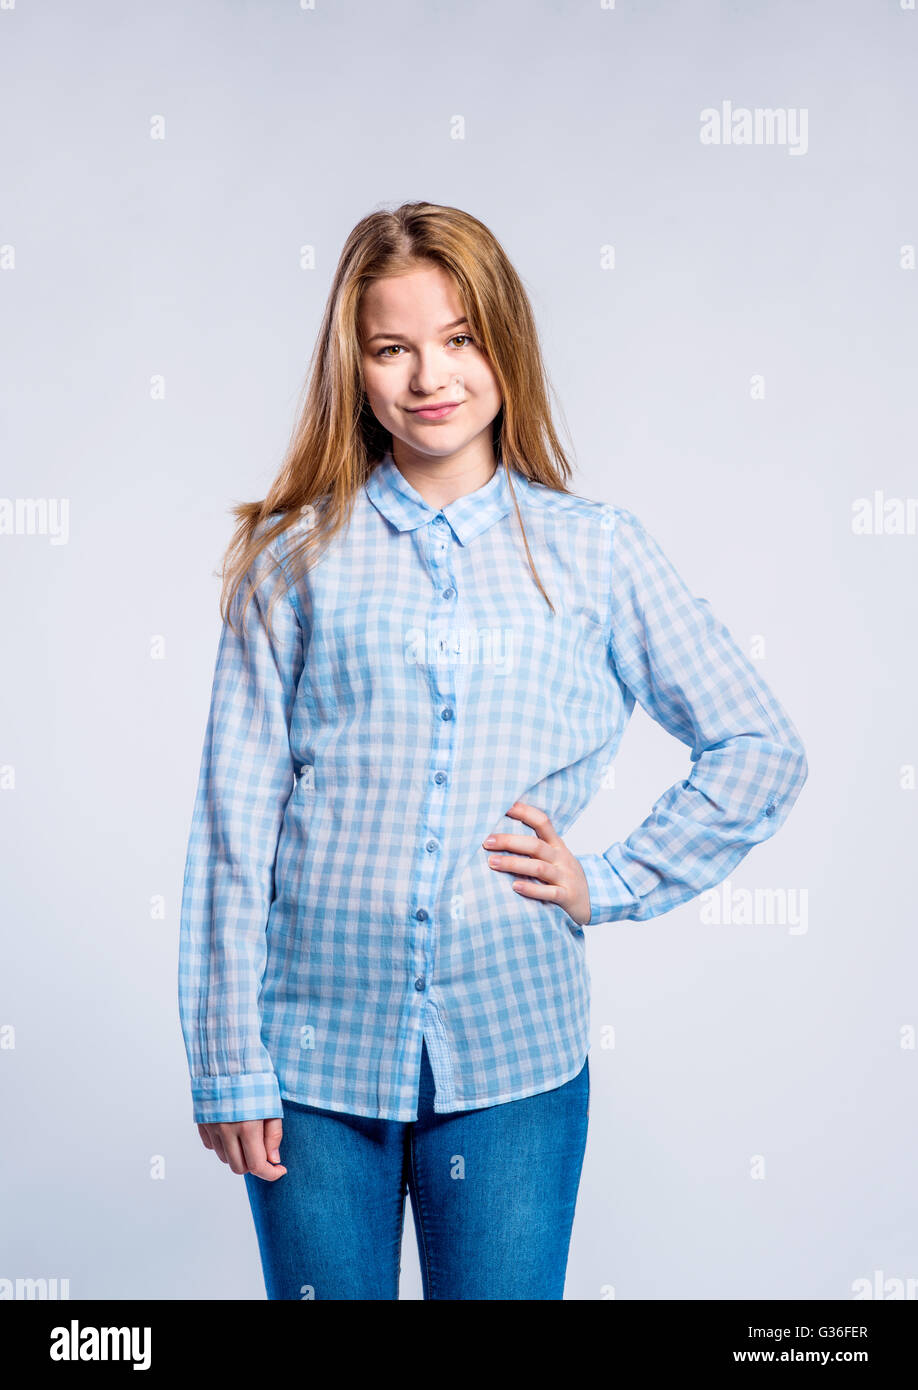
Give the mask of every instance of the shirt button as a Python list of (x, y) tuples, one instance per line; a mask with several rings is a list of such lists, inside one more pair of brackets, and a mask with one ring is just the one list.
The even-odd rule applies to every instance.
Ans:
[(435, 775), (434, 779), (437, 784), (441, 785), (445, 783), (447, 779), (446, 773), (442, 771), (438, 771)]
[(451, 720), (454, 716), (454, 711), (449, 707), (445, 707), (441, 712), (441, 719), (445, 721)]
[(427, 911), (421, 908), (416, 911), (415, 915), (417, 920), (422, 921), (426, 920), (428, 916)]
[(765, 814), (767, 816), (771, 816), (775, 814), (776, 808), (775, 804), (773, 803), (766, 807)]
[(442, 527), (446, 524), (446, 520), (444, 516), (439, 513), (434, 519), (436, 526)]
[(442, 591), (442, 597), (445, 599), (451, 599), (455, 594), (455, 590), (451, 586)]
[(418, 977), (414, 983), (416, 990), (420, 991), (424, 990), (426, 982), (424, 977)]
[(429, 852), (433, 852), (438, 846), (438, 841), (432, 838), (426, 842), (425, 848)]

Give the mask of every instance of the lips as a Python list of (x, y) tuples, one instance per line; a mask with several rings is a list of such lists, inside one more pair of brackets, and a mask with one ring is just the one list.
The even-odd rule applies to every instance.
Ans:
[(434, 406), (411, 410), (410, 413), (414, 414), (416, 418), (420, 419), (435, 420), (444, 419), (451, 415), (463, 402), (457, 402), (455, 403), (445, 403), (439, 406)]

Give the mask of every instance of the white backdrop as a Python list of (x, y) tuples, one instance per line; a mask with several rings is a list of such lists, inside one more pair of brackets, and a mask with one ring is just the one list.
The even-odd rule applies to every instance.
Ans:
[[(784, 829), (746, 858), (728, 884), (733, 916), (713, 922), (699, 899), (653, 921), (586, 928), (593, 989), (590, 1131), (568, 1271), (567, 1299), (888, 1298), (918, 1273), (914, 1169), (916, 1077), (916, 474), (917, 12), (896, 0), (774, 0), (768, 4), (507, 0), (503, 3), (255, 3), (17, 3), (0, 6), (2, 400), (6, 435), (0, 491), (3, 680), (0, 731), (4, 967), (0, 989), (3, 1225), (0, 1279), (66, 1280), (70, 1298), (264, 1298), (244, 1182), (202, 1147), (194, 1125), (174, 987), (183, 863), (219, 629), (217, 565), (231, 532), (230, 503), (263, 496), (278, 465), (342, 239), (365, 212), (416, 197), (453, 204), (483, 219), (502, 241), (531, 293), (580, 493), (632, 508), (755, 661), (802, 733), (810, 778)], [(638, 825), (659, 793), (689, 769), (688, 751), (636, 709), (613, 775), (566, 839), (575, 853), (604, 849)], [(401, 1297), (421, 1297), (411, 1217), (406, 1219)], [(725, 104), (749, 110), (752, 143), (725, 143)], [(881, 524), (862, 531), (857, 504), (878, 494)], [(896, 504), (911, 500), (910, 524), (898, 533)], [(771, 143), (753, 116), (770, 110)]]

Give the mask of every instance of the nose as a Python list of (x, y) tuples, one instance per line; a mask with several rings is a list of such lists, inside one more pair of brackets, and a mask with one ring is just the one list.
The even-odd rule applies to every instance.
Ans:
[(438, 350), (421, 350), (418, 357), (418, 364), (411, 383), (413, 389), (418, 395), (429, 396), (435, 395), (451, 383), (462, 382), (462, 378), (450, 370), (450, 364), (443, 362)]

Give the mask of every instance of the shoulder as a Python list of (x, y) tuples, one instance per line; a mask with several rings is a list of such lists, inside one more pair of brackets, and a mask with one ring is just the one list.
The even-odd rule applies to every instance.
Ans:
[(283, 566), (291, 550), (305, 538), (314, 523), (314, 516), (310, 517), (310, 508), (303, 508), (298, 511), (289, 512), (275, 511), (259, 522), (254, 534), (260, 539), (275, 529), (281, 521), (285, 523), (265, 546), (265, 551)]
[(248, 584), (266, 596), (279, 589), (293, 599), (291, 573), (288, 565), (288, 555), (295, 542), (297, 526), (297, 517), (287, 517), (288, 524), (275, 535), (270, 534), (286, 515), (282, 512), (274, 512), (259, 520), (253, 528), (250, 539), (257, 547), (248, 569), (247, 576)]
[(534, 510), (538, 510), (565, 523), (581, 522), (611, 535), (619, 528), (633, 532), (643, 532), (642, 521), (634, 512), (623, 506), (612, 502), (600, 501), (572, 491), (559, 491), (542, 484), (523, 478), (518, 493)]

